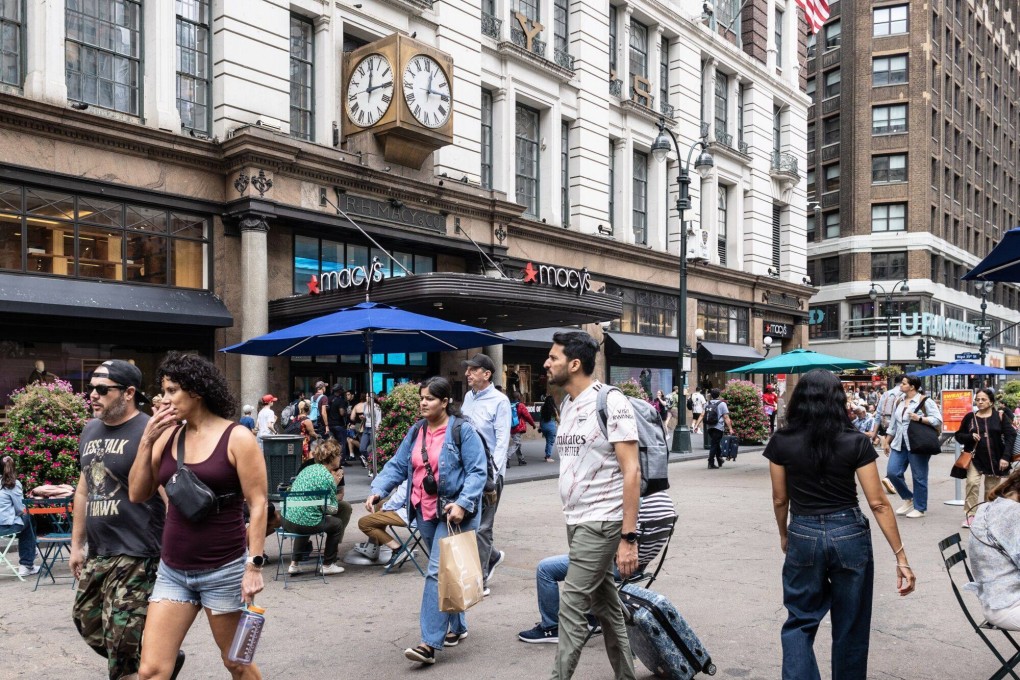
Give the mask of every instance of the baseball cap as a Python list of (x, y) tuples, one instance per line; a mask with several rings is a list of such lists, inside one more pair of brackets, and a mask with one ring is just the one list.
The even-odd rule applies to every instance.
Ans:
[(344, 387), (341, 383), (337, 382), (339, 383), (334, 384), (332, 388), (333, 393), (334, 392), (342, 392), (344, 391)]
[(276, 402), (278, 399), (271, 394), (265, 394), (260, 401), (264, 404), (270, 404)]
[(495, 366), (490, 358), (485, 354), (479, 353), (462, 363), (467, 366), (476, 367), (480, 367), (491, 372), (491, 373), (495, 374)]
[(93, 375), (97, 377), (105, 377), (118, 384), (128, 387), (136, 387), (136, 402), (140, 404), (148, 403), (148, 397), (141, 392), (143, 376), (140, 369), (133, 364), (123, 360), (107, 360), (94, 370)]
[(323, 381), (318, 381), (315, 385), (315, 389), (317, 390), (321, 388), (324, 388), (328, 385)]

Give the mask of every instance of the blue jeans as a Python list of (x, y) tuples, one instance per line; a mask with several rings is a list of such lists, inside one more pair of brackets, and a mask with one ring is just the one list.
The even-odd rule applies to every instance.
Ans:
[[(421, 641), (437, 650), (443, 649), (445, 636), (448, 632), (463, 633), (467, 631), (466, 613), (441, 613), (438, 602), (438, 572), (440, 551), (439, 540), (449, 535), (446, 523), (437, 519), (425, 520), (421, 513), (420, 507), (417, 507), (417, 524), (423, 540), (429, 551), (429, 560), (420, 609)], [(460, 524), (462, 531), (476, 530), (479, 524), (481, 514), (476, 512), (474, 516)]]
[(813, 647), (813, 643), (819, 624), (827, 612), (831, 612), (832, 638), (832, 680), (866, 680), (873, 593), (874, 565), (869, 523), (858, 507), (826, 515), (812, 516), (793, 516), (788, 529), (788, 545), (783, 571), (784, 604), (790, 614), (782, 629), (783, 666), (782, 679), (787, 680), (821, 680)]
[[(914, 508), (921, 512), (926, 512), (928, 497), (928, 475), (930, 456), (910, 453), (909, 451), (892, 449), (887, 466), (887, 475), (898, 494), (905, 501), (913, 500)], [(907, 487), (904, 476), (909, 464), (914, 488), (913, 491)]]
[[(569, 566), (569, 554), (564, 554), (546, 558), (540, 561), (536, 571), (537, 596), (542, 628), (548, 628), (558, 626), (559, 614), (559, 583), (565, 580)], [(614, 577), (619, 579), (619, 574), (614, 564)]]
[(22, 518), (24, 525), (23, 527), (18, 527), (14, 525), (0, 525), (0, 536), (12, 534), (18, 534), (19, 559), (20, 565), (31, 567), (34, 565), (37, 544), (36, 537), (30, 516), (24, 514)]
[(541, 422), (541, 432), (543, 433), (545, 440), (545, 451), (544, 455), (546, 459), (552, 458), (558, 426), (554, 419), (546, 422)]

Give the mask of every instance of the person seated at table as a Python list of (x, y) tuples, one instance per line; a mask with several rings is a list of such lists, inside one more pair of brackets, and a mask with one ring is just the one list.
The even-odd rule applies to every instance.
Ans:
[(988, 623), (1007, 630), (1020, 630), (1020, 532), (1016, 531), (1020, 523), (1020, 468), (988, 493), (989, 502), (979, 505), (970, 529), (971, 533), (967, 549), (973, 571), (974, 582), (967, 585), (966, 589), (976, 592)]
[(10, 455), (2, 458), (2, 478), (0, 478), (0, 536), (18, 534), (19, 560), (20, 564), (18, 575), (22, 577), (37, 574), (41, 568), (34, 564), (36, 549), (36, 538), (32, 521), (24, 504), (24, 497), (21, 483), (17, 479), (14, 461)]
[[(518, 636), (519, 640), (528, 643), (547, 643), (558, 644), (559, 593), (558, 584), (566, 579), (569, 566), (568, 554), (562, 554), (543, 559), (539, 564), (536, 571), (537, 591), (538, 604), (541, 620), (534, 628), (520, 632)], [(641, 541), (642, 525), (675, 516), (675, 507), (667, 491), (660, 491), (640, 499), (638, 518), (638, 567), (634, 574), (640, 574), (655, 558), (666, 544), (669, 535), (663, 534), (660, 539)], [(586, 614), (591, 632), (596, 635), (601, 632), (601, 623), (590, 614)]]
[[(352, 514), (352, 506), (343, 499), (344, 487), (343, 470), (340, 464), (340, 446), (335, 440), (328, 440), (316, 448), (310, 461), (299, 472), (291, 486), (290, 492), (322, 492), (324, 503), (295, 506), (284, 503), (283, 527), (286, 532), (303, 535), (294, 541), (292, 558), (309, 553), (309, 536), (324, 532), (326, 536), (323, 558), (322, 574), (329, 575), (344, 573), (344, 568), (337, 564), (338, 549)], [(292, 559), (288, 573), (296, 574), (302, 571), (297, 559)]]
[[(352, 552), (367, 559), (366, 564), (383, 563), (388, 562), (393, 551), (399, 549), (400, 543), (385, 530), (391, 526), (406, 527), (406, 511), (407, 483), (405, 479), (384, 503), (376, 504), (375, 511), (358, 519), (358, 527), (368, 538), (367, 542), (356, 544)], [(356, 563), (357, 559), (344, 558), (349, 563)], [(387, 555), (385, 548), (389, 548), (389, 555)]]

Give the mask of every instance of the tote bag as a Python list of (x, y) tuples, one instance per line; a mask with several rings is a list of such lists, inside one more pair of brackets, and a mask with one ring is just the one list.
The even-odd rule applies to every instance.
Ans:
[(463, 612), (482, 600), (484, 587), (475, 531), (459, 532), (448, 523), (450, 534), (439, 541), (440, 556), (439, 560), (438, 581), (439, 610), (448, 613)]

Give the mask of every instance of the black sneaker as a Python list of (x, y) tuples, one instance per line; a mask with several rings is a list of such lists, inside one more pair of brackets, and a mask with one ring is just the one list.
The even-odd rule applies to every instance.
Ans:
[(528, 643), (536, 644), (545, 643), (558, 644), (558, 626), (554, 626), (547, 628), (543, 628), (540, 622), (534, 628), (520, 632), (518, 636), (519, 640)]
[(497, 551), (498, 555), (495, 559), (490, 562), (489, 569), (489, 574), (488, 579), (486, 582), (486, 586), (490, 582), (497, 567), (504, 561), (505, 557), (505, 551)]
[(462, 633), (448, 632), (444, 639), (444, 646), (449, 647), (453, 647), (457, 645), (468, 636), (468, 632), (466, 631)]
[(518, 466), (527, 465), (527, 461), (525, 459), (521, 458), (518, 459)]
[(422, 664), (428, 664), (430, 665), (435, 663), (435, 650), (421, 644), (413, 648), (409, 648), (404, 651), (404, 656), (409, 660), (418, 662)]

